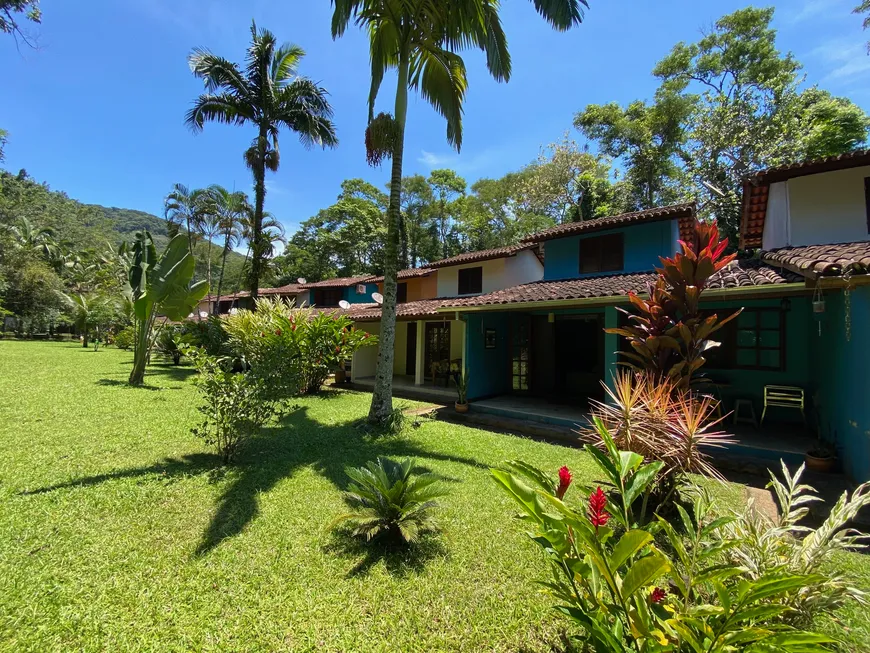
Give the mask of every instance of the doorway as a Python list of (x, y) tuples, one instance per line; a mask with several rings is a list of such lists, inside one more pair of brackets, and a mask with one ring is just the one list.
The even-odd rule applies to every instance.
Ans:
[(555, 384), (554, 392), (560, 400), (572, 403), (587, 403), (590, 398), (603, 400), (604, 392), (600, 382), (604, 375), (604, 346), (603, 315), (570, 315), (558, 316), (554, 324), (553, 345), (555, 353), (554, 380)]
[(450, 357), (450, 322), (428, 322), (425, 327), (425, 365), (424, 376), (431, 376), (432, 372), (432, 363), (439, 361), (449, 361)]

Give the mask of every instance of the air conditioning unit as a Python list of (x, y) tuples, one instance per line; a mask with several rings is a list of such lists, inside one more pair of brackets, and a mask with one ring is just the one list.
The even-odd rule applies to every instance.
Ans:
[(360, 295), (364, 295), (366, 292), (366, 285), (364, 284), (358, 284), (356, 287), (356, 293)]

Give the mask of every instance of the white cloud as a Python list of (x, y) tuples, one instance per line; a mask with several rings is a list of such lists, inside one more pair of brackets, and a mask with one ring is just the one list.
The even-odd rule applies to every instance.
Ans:
[(445, 168), (449, 168), (464, 173), (470, 173), (475, 172), (489, 165), (495, 160), (497, 153), (493, 150), (485, 150), (476, 154), (462, 155), (450, 152), (446, 153), (434, 153), (422, 149), (417, 161), (430, 169)]
[(829, 67), (828, 73), (824, 79), (829, 80), (837, 79), (844, 80), (870, 72), (870, 57), (867, 52), (866, 44), (862, 42), (849, 42), (842, 40), (835, 40), (827, 43), (814, 49), (811, 54), (823, 60)]
[(795, 12), (786, 15), (786, 22), (792, 25), (825, 17), (838, 16), (842, 13), (848, 11), (856, 4), (855, 0), (805, 0), (803, 6)]

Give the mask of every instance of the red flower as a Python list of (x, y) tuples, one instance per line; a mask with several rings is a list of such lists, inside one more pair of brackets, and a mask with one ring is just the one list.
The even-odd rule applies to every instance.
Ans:
[(662, 588), (656, 587), (650, 594), (649, 600), (653, 603), (659, 604), (662, 603), (667, 595), (667, 591)]
[(266, 336), (265, 332), (261, 332), (261, 337), (265, 337)]
[(335, 354), (339, 354), (340, 352), (340, 347), (337, 346), (335, 349)]
[(275, 334), (277, 336), (281, 336), (282, 332), (280, 328), (278, 329), (276, 329)]
[(297, 325), (294, 323), (292, 323), (291, 330), (294, 331), (297, 329)]
[(599, 486), (594, 493), (590, 494), (589, 501), (588, 517), (596, 529), (600, 526), (605, 526), (611, 516), (604, 510), (608, 499)]
[(563, 498), (572, 481), (572, 475), (567, 466), (563, 466), (558, 470), (559, 482), (558, 487), (556, 491), (556, 495), (559, 499)]

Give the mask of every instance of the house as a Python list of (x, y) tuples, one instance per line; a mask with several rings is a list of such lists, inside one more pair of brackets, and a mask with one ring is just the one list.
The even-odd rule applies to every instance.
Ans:
[[(705, 310), (724, 316), (742, 308), (743, 312), (716, 335), (722, 345), (710, 353), (703, 372), (728, 411), (740, 400), (745, 418), (761, 419), (765, 385), (785, 385), (804, 389), (809, 424), (837, 442), (847, 473), (855, 479), (870, 479), (870, 393), (865, 379), (870, 359), (870, 154), (864, 152), (820, 161), (801, 163), (760, 172), (747, 180), (740, 242), (759, 251), (734, 261), (712, 277), (703, 298)], [(532, 401), (554, 407), (583, 407), (592, 399), (603, 399), (602, 382), (609, 383), (626, 340), (603, 331), (627, 319), (616, 308), (628, 308), (628, 292), (643, 294), (654, 279), (659, 256), (671, 256), (694, 223), (695, 205), (683, 204), (556, 226), (525, 239), (544, 248), (544, 278), (444, 303), (437, 311), (465, 323), (464, 363), (470, 371), (468, 395), (470, 401), (501, 397), (528, 413)], [(773, 408), (767, 418), (779, 421), (802, 418), (799, 412)]]
[[(395, 382), (411, 387), (438, 384), (443, 387), (452, 385), (450, 370), (458, 371), (465, 366), (465, 322), (448, 313), (438, 313), (441, 307), (455, 303), (458, 299), (476, 296), (503, 288), (543, 278), (543, 270), (540, 249), (535, 242), (462, 254), (428, 264), (425, 268), (402, 270), (397, 274), (397, 316), (393, 372)], [(357, 352), (352, 363), (352, 380), (363, 386), (372, 385), (377, 363), (377, 348), (367, 348)], [(356, 326), (374, 334), (380, 334), (381, 305), (373, 303), (351, 307), (346, 312), (355, 322)], [(383, 276), (369, 280), (378, 284), (379, 291), (383, 293)], [(447, 394), (454, 395), (452, 388)]]
[[(216, 295), (207, 295), (199, 304), (197, 310), (202, 314), (227, 314), (233, 308), (242, 308), (249, 309), (253, 308), (253, 303), (250, 299), (250, 291), (245, 290), (221, 296), (219, 301)], [(309, 291), (298, 284), (289, 284), (273, 288), (259, 288), (260, 297), (279, 297), (294, 301), (296, 306), (308, 305), (309, 299)]]
[(334, 278), (318, 282), (301, 284), (300, 289), (308, 292), (307, 303), (312, 306), (323, 308), (337, 308), (342, 300), (352, 304), (373, 303), (372, 294), (377, 291), (377, 285), (371, 282), (372, 275), (363, 276)]

